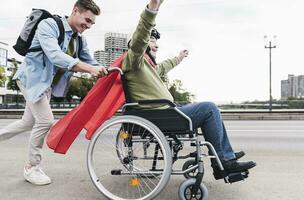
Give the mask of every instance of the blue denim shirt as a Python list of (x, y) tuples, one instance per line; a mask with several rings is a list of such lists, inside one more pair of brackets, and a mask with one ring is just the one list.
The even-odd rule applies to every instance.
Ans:
[[(31, 47), (41, 47), (43, 51), (27, 53), (24, 60), (14, 76), (14, 79), (19, 79), (23, 86), (24, 86), (28, 96), (28, 101), (34, 103), (40, 100), (51, 87), (52, 81), (58, 67), (59, 67), (67, 71), (64, 74), (53, 92), (53, 96), (62, 97), (65, 95), (69, 86), (69, 81), (73, 74), (72, 69), (80, 60), (86, 63), (94, 65), (99, 65), (97, 61), (90, 55), (86, 40), (82, 35), (82, 43), (83, 43), (79, 58), (74, 58), (66, 54), (67, 48), (73, 32), (65, 17), (62, 18), (65, 31), (65, 35), (64, 40), (60, 46), (58, 45), (59, 29), (54, 19), (50, 18), (41, 21), (38, 26), (32, 42)], [(76, 49), (78, 52), (78, 41)]]

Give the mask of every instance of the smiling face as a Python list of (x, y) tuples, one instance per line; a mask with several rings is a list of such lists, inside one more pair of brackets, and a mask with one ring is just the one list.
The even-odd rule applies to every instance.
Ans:
[(151, 37), (149, 41), (150, 53), (151, 56), (155, 59), (156, 59), (156, 55), (159, 47), (157, 43), (157, 40), (153, 37)]
[(96, 15), (90, 10), (86, 10), (78, 8), (79, 7), (75, 6), (72, 13), (68, 19), (68, 22), (74, 32), (77, 32), (82, 33), (86, 30), (90, 28), (91, 28), (92, 25), (95, 24)]

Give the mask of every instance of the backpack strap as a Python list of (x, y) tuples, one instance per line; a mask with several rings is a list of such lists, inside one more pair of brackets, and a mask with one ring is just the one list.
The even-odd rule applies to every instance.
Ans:
[(63, 33), (65, 32), (64, 28), (63, 23), (60, 16), (56, 15), (54, 15), (53, 18), (56, 22), (59, 29), (59, 33), (58, 42), (59, 45), (63, 43), (62, 42), (64, 41), (65, 34)]
[[(65, 32), (62, 20), (60, 19), (61, 17), (57, 15), (53, 15), (53, 17), (52, 17), (55, 21), (57, 25), (59, 30), (58, 45), (61, 45), (64, 40), (64, 35), (65, 37), (64, 30)], [(42, 48), (40, 47), (36, 47), (28, 49), (27, 53), (31, 52), (35, 52), (42, 51)]]
[[(54, 19), (57, 25), (59, 30), (58, 45), (60, 45), (62, 44), (64, 40), (65, 34), (64, 26), (60, 16), (58, 15), (53, 15), (53, 19)], [(80, 58), (82, 47), (83, 49), (83, 44), (82, 37), (80, 36), (78, 36), (78, 50), (77, 54), (78, 58)], [(33, 52), (42, 51), (42, 48), (40, 47), (36, 47), (38, 48), (32, 48), (27, 51), (27, 53), (29, 52)]]

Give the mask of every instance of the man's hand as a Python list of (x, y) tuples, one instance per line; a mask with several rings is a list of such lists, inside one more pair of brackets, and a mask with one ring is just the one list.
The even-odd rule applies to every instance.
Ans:
[(162, 3), (163, 3), (164, 0), (150, 0), (150, 2), (148, 6), (149, 9), (157, 11)]
[(90, 72), (91, 75), (97, 77), (102, 77), (108, 74), (108, 72), (105, 67), (101, 66), (99, 67), (92, 67), (91, 71)]
[(182, 50), (177, 57), (178, 58), (180, 62), (186, 57), (188, 56), (189, 52), (189, 50)]

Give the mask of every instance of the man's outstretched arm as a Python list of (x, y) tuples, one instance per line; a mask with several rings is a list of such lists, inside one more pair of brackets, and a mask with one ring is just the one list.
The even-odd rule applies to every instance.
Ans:
[(168, 59), (163, 61), (156, 66), (157, 68), (158, 73), (160, 76), (164, 76), (166, 74), (172, 69), (180, 63), (184, 58), (188, 56), (189, 52), (188, 50), (182, 50), (179, 54), (179, 55), (171, 59)]
[(160, 6), (163, 1), (164, 0), (151, 0), (146, 8), (141, 15), (141, 17), (136, 29), (133, 34), (129, 45), (129, 48), (127, 56), (124, 62), (125, 62), (125, 67), (124, 71), (127, 71), (132, 69), (133, 68), (139, 68), (141, 65), (144, 59), (144, 55), (148, 46), (149, 41), (152, 28), (155, 27), (155, 19)]

